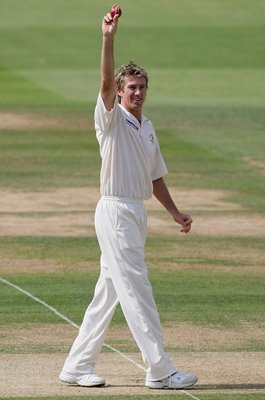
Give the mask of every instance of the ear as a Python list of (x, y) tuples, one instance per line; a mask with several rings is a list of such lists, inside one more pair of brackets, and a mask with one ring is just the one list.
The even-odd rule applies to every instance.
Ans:
[(117, 89), (117, 94), (121, 99), (122, 97), (124, 92), (122, 91), (124, 90), (121, 90)]

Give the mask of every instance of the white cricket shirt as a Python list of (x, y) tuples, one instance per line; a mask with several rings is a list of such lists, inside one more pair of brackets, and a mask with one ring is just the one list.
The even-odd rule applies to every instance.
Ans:
[(123, 197), (133, 199), (147, 199), (151, 197), (153, 192), (153, 188), (152, 181), (158, 179), (163, 176), (168, 172), (164, 161), (161, 154), (159, 145), (152, 122), (142, 114), (141, 123), (118, 102), (118, 97), (116, 97), (114, 105), (111, 111), (106, 110), (101, 94), (99, 94), (94, 114), (96, 134), (100, 148), (100, 153), (102, 160), (102, 164), (100, 176), (100, 191), (102, 195), (107, 196)]

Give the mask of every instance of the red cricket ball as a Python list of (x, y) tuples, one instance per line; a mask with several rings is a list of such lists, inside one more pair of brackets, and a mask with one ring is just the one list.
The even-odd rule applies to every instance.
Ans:
[(114, 5), (113, 6), (111, 10), (111, 14), (112, 18), (116, 15), (118, 15), (120, 17), (122, 14), (121, 8), (117, 5), (116, 4)]

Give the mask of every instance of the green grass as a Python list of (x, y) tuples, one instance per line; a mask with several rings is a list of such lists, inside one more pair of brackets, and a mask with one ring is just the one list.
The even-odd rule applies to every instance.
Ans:
[[(263, 68), (265, 60), (262, 38), (265, 32), (264, 26), (236, 27), (176, 27), (154, 26), (149, 28), (138, 26), (137, 33), (140, 37), (147, 51), (143, 52), (143, 46), (135, 46), (133, 58), (140, 61), (145, 65), (157, 68), (215, 68)], [(98, 32), (98, 27), (81, 27), (77, 25), (61, 27), (56, 26), (40, 27), (26, 27), (14, 29), (12, 28), (0, 28), (0, 34), (8, 39), (0, 48), (4, 57), (2, 63), (6, 67), (21, 70), (52, 69), (79, 69), (83, 67), (98, 68), (100, 51), (101, 38)], [(134, 35), (135, 27), (126, 27), (121, 22), (120, 35), (117, 40), (117, 60), (120, 64), (124, 60), (128, 61), (132, 56), (132, 47), (135, 41)], [(7, 42), (11, 48), (18, 47), (18, 51), (12, 52), (6, 44)], [(167, 37), (167, 46), (164, 46), (164, 37)], [(154, 54), (160, 55), (154, 58)], [(192, 46), (193, 52), (189, 51)], [(30, 58), (33, 53), (34, 59)]]
[[(262, 110), (254, 112), (247, 117), (242, 117), (240, 135), (236, 133), (231, 137), (232, 127), (220, 127), (221, 118), (232, 118), (230, 110), (219, 115), (212, 115), (212, 121), (203, 127), (202, 116), (196, 118), (196, 114), (189, 118), (185, 109), (178, 112), (180, 128), (176, 131), (158, 131), (161, 146), (169, 171), (176, 172), (177, 176), (173, 173), (167, 177), (167, 182), (174, 186), (177, 179), (178, 185), (184, 187), (195, 187), (230, 190), (237, 194), (231, 199), (250, 210), (264, 212), (263, 201), (265, 193), (262, 170), (257, 167), (249, 165), (246, 161), (247, 156), (262, 162), (262, 150), (264, 146), (264, 135), (261, 135), (262, 119)], [(0, 160), (0, 170), (1, 186), (37, 190), (58, 187), (77, 187), (98, 186), (99, 179), (100, 161), (98, 150), (98, 145), (93, 131), (58, 131), (0, 132), (1, 151)], [(241, 117), (235, 111), (235, 118)], [(205, 109), (200, 112), (207, 116)], [(194, 131), (197, 126), (197, 137)], [(189, 179), (185, 179), (188, 173)]]
[(90, 185), (98, 186), (100, 163), (98, 152), (98, 145), (96, 141), (95, 136), (84, 131), (64, 132), (52, 131), (39, 133), (27, 131), (28, 132), (0, 132), (0, 139), (2, 152), (0, 158), (1, 173), (0, 174), (2, 186), (8, 187), (39, 190), (54, 187), (86, 187)]
[(54, 261), (57, 263), (67, 263), (73, 266), (77, 263), (91, 262), (95, 262), (95, 268), (97, 268), (100, 253), (98, 243), (96, 237), (78, 237), (74, 238), (70, 237), (19, 237), (15, 238), (11, 237), (2, 237), (0, 240), (0, 250), (1, 258), (29, 260), (50, 261)]
[[(209, 394), (204, 394), (206, 393), (201, 394), (197, 394), (197, 392), (193, 393), (196, 397), (197, 395), (200, 400), (262, 400), (263, 393), (235, 393), (231, 394), (227, 393)], [(169, 399), (171, 398), (170, 396)], [(187, 396), (186, 399), (187, 400)]]
[[(229, 104), (237, 102), (249, 105), (264, 103), (264, 74), (265, 58), (263, 49), (264, 23), (264, 2), (256, 0), (250, 4), (246, 1), (227, 1), (219, 2), (201, 1), (199, 5), (195, 0), (188, 3), (182, 1), (177, 4), (174, 0), (169, 0), (161, 7), (150, 0), (146, 2), (144, 8), (139, 0), (131, 4), (124, 1), (124, 11), (117, 38), (116, 49), (117, 65), (124, 63), (133, 57), (150, 71), (152, 94), (149, 100), (163, 105), (164, 101), (176, 104), (182, 101), (196, 101), (200, 103), (206, 99), (211, 105), (213, 100)], [(19, 79), (28, 80), (29, 88), (32, 84), (41, 89), (49, 90), (56, 95), (73, 102), (83, 102), (94, 101), (99, 85), (99, 62), (101, 38), (99, 27), (103, 13), (110, 4), (105, 0), (98, 4), (79, 0), (74, 3), (63, 0), (57, 0), (55, 4), (51, 0), (44, 3), (27, 0), (22, 3), (18, 1), (1, 1), (0, 33), (5, 39), (0, 46), (2, 67), (16, 75), (17, 85)], [(1, 90), (3, 103), (10, 92)], [(140, 39), (134, 47), (135, 28)], [(17, 102), (17, 94), (12, 99)], [(33, 102), (38, 101), (37, 95)]]
[[(179, 271), (167, 270), (163, 271), (155, 269), (150, 271), (150, 278), (153, 288), (154, 294), (161, 316), (162, 323), (188, 322), (208, 326), (219, 326), (228, 327), (235, 326), (245, 321), (259, 325), (263, 321), (265, 295), (264, 290), (264, 277), (257, 275), (225, 273), (221, 272), (178, 270)], [(73, 270), (63, 276), (58, 274), (16, 274), (3, 276), (32, 293), (60, 311), (76, 322), (80, 323), (85, 309), (92, 298), (95, 284), (98, 276), (98, 271), (80, 272)], [(3, 286), (1, 293), (1, 324), (16, 323), (27, 323), (34, 322), (38, 323), (59, 322), (57, 317), (53, 315), (46, 309), (8, 286)], [(114, 324), (125, 323), (124, 318), (119, 308), (113, 320)]]
[[(148, 0), (144, 6), (138, 0), (132, 4), (120, 2), (124, 12), (120, 24), (116, 47), (117, 66), (133, 58), (148, 68), (151, 80), (146, 110), (157, 128), (162, 150), (171, 174), (168, 179), (169, 184), (185, 187), (193, 187), (231, 189), (236, 193), (233, 199), (249, 210), (263, 212), (264, 187), (263, 180), (263, 169), (246, 163), (246, 156), (263, 163), (265, 116), (264, 110), (265, 100), (264, 74), (265, 58), (262, 39), (265, 27), (265, 7), (263, 2), (230, 1), (218, 2), (202, 1), (199, 6), (195, 0), (188, 3), (181, 1), (176, 7), (176, 2), (169, 0), (161, 7)], [(81, 118), (93, 122), (93, 109), (99, 88), (100, 24), (103, 12), (109, 4), (106, 0), (96, 4), (79, 0), (75, 3), (62, 0), (42, 2), (26, 1), (1, 2), (0, 31), (5, 40), (1, 42), (0, 83), (1, 94), (0, 105), (3, 110), (26, 113), (40, 113), (50, 116)], [(1, 187), (40, 189), (62, 186), (72, 187), (98, 185), (100, 159), (94, 132), (81, 132), (73, 127), (71, 132), (65, 132), (66, 123), (55, 131), (34, 131), (2, 133), (0, 138), (1, 146), (0, 169)], [(135, 28), (140, 39), (134, 47)]]
[[(145, 25), (147, 29), (151, 26), (162, 25), (173, 26), (243, 26), (262, 25), (264, 22), (264, 16), (262, 12), (264, 9), (264, 4), (262, 0), (255, 0), (253, 3), (246, 0), (224, 0), (221, 2), (213, 2), (210, 0), (201, 0), (199, 4), (196, 0), (184, 1), (179, 1), (177, 7), (174, 0), (165, 0), (162, 8), (160, 3), (156, 3), (151, 0), (145, 0), (145, 8), (141, 0), (135, 0), (133, 4), (129, 3), (125, 0), (119, 2), (123, 10), (123, 16), (124, 24), (131, 26)], [(32, 26), (73, 26), (77, 25), (82, 26), (92, 26), (97, 27), (102, 15), (109, 6), (109, 0), (103, 0), (99, 3), (91, 2), (88, 4), (86, 0), (78, 0), (74, 1), (58, 0), (55, 1), (47, 0), (44, 4), (42, 0), (27, 0), (23, 2), (19, 0), (1, 0), (1, 11), (0, 22), (1, 26), (17, 27)], [(148, 19), (145, 17), (148, 11)], [(9, 17), (12, 11), (12, 18)]]
[[(150, 266), (150, 268), (157, 267), (161, 264), (167, 263), (170, 269), (182, 264), (197, 263), (201, 265), (216, 266), (238, 267), (239, 273), (245, 267), (249, 267), (260, 266), (260, 273), (263, 274), (263, 258), (264, 242), (262, 237), (203, 237), (190, 235), (189, 237), (179, 238), (168, 236), (150, 235), (147, 240), (146, 247), (147, 262)], [(3, 259), (7, 258), (11, 260), (16, 259), (28, 261), (32, 260), (47, 261), (52, 261), (71, 264), (86, 262), (94, 262), (97, 269), (100, 251), (96, 237), (0, 237), (0, 257)], [(252, 250), (258, 258), (253, 259)], [(227, 248), (234, 251), (227, 252)]]

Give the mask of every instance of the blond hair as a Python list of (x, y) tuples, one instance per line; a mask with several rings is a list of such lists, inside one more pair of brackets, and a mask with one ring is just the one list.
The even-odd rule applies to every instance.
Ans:
[(146, 81), (146, 87), (148, 87), (148, 84), (149, 80), (147, 72), (140, 66), (136, 64), (131, 60), (127, 65), (122, 65), (116, 73), (115, 78), (118, 90), (122, 90), (124, 88), (125, 82), (126, 77), (131, 76), (144, 77)]

